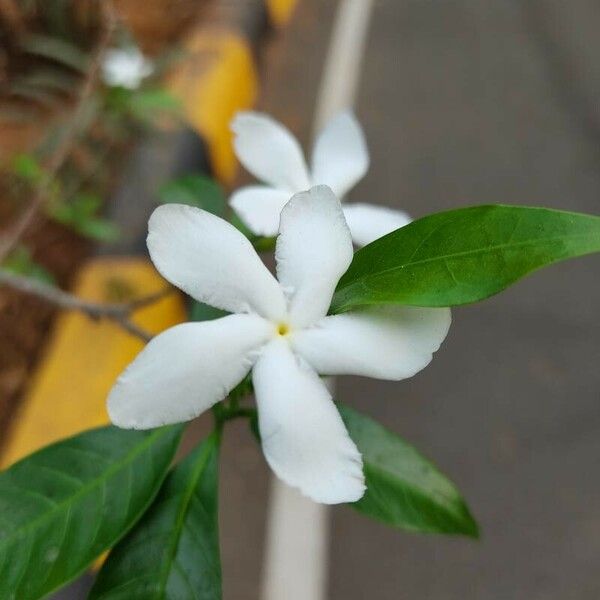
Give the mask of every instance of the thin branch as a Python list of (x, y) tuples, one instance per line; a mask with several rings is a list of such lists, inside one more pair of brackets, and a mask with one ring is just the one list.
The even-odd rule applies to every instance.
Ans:
[(126, 317), (114, 317), (111, 319), (123, 329), (129, 333), (147, 343), (154, 337), (150, 333), (136, 325), (133, 321)]
[(171, 287), (165, 287), (165, 288), (154, 293), (134, 299), (126, 303), (130, 310), (131, 311), (148, 306), (166, 297), (174, 292), (174, 289)]
[(80, 312), (95, 320), (104, 318), (111, 320), (130, 333), (147, 342), (151, 339), (152, 335), (137, 326), (130, 318), (132, 313), (136, 310), (154, 303), (173, 292), (173, 288), (166, 288), (155, 293), (122, 303), (102, 303), (86, 300), (32, 278), (15, 274), (0, 268), (0, 284), (36, 297), (55, 305), (60, 308)]
[(84, 120), (86, 105), (97, 85), (100, 75), (103, 59), (111, 41), (117, 22), (116, 12), (110, 0), (105, 0), (101, 3), (104, 15), (104, 26), (91, 62), (90, 68), (80, 89), (73, 115), (66, 126), (59, 144), (52, 157), (43, 176), (34, 191), (32, 200), (27, 208), (9, 231), (0, 241), (0, 264), (17, 245), (23, 235), (35, 220), (46, 198), (52, 182), (67, 159), (80, 132), (81, 122)]

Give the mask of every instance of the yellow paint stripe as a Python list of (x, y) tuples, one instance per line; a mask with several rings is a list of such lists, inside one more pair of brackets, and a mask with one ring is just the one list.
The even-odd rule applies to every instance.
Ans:
[(237, 165), (232, 146), (232, 136), (229, 128), (229, 124), (236, 111), (248, 109), (255, 104), (258, 90), (257, 74), (251, 50), (246, 40), (233, 32), (213, 30), (207, 31), (199, 30), (189, 37), (186, 44), (187, 57), (173, 76), (170, 83), (172, 93), (179, 98), (183, 105), (185, 117), (189, 124), (207, 143), (211, 161), (216, 176), (224, 183), (232, 183), (235, 176)]
[(281, 27), (288, 23), (297, 4), (299, 0), (266, 0), (266, 4), (269, 15), (272, 22), (276, 27)]
[[(87, 429), (105, 424), (108, 420), (105, 405), (107, 395), (116, 378), (143, 347), (142, 342), (109, 321), (95, 322), (83, 315), (71, 312), (58, 316), (47, 350), (18, 413), (14, 418), (1, 463), (3, 467), (48, 444)], [(74, 288), (76, 295), (90, 300), (112, 302), (141, 296), (161, 290), (166, 284), (148, 261), (140, 258), (101, 258), (92, 260), (82, 271)], [(174, 293), (153, 304), (136, 311), (133, 320), (141, 327), (152, 333), (157, 333), (185, 319), (185, 308), (181, 297)]]

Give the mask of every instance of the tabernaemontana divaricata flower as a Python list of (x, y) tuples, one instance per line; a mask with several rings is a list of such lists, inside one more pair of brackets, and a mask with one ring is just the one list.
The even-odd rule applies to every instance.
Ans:
[(353, 253), (351, 236), (338, 199), (326, 185), (295, 195), (282, 211), (280, 230), (276, 245), (277, 280), (264, 265), (247, 239), (228, 222), (195, 207), (172, 204), (156, 208), (149, 221), (148, 249), (155, 266), (165, 278), (197, 300), (234, 314), (211, 321), (180, 324), (155, 337), (118, 379), (107, 401), (111, 421), (119, 427), (145, 429), (193, 419), (221, 400), (252, 370), (263, 451), (271, 468), (284, 481), (319, 503), (353, 502), (362, 497), (365, 489), (361, 456), (346, 429), (327, 388), (318, 375), (354, 374), (392, 380), (406, 379), (425, 367), (447, 334), (451, 318), (449, 309), (392, 306), (326, 316), (336, 284), (351, 262)]
[(152, 74), (153, 70), (153, 65), (140, 51), (136, 46), (128, 46), (121, 48), (112, 48), (107, 51), (102, 64), (102, 71), (103, 79), (107, 85), (114, 86), (120, 86), (129, 89), (137, 89), (145, 78)]
[[(258, 235), (270, 237), (277, 235), (281, 210), (294, 194), (317, 185), (328, 185), (341, 200), (355, 184), (365, 176), (369, 166), (369, 157), (363, 132), (360, 125), (351, 111), (344, 111), (331, 119), (317, 138), (313, 151), (310, 170), (307, 166), (300, 144), (287, 128), (267, 115), (254, 112), (239, 112), (230, 124), (234, 135), (234, 146), (237, 157), (247, 170), (266, 185), (254, 185), (241, 188), (230, 197), (231, 206), (252, 232)], [(343, 205), (344, 216), (349, 227), (355, 244), (363, 246), (409, 223), (411, 219), (406, 213), (382, 206), (364, 203), (349, 203)]]

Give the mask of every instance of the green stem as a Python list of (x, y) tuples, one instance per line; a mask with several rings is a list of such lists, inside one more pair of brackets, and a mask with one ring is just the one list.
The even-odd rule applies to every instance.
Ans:
[(220, 403), (213, 406), (212, 410), (215, 420), (216, 427), (222, 429), (226, 422), (238, 418), (251, 418), (255, 416), (256, 410), (252, 408), (243, 407), (239, 406), (239, 402), (234, 402), (227, 403)]

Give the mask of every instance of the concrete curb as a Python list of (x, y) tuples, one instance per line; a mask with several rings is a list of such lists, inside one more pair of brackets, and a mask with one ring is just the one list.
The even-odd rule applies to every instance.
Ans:
[(237, 164), (232, 148), (229, 124), (236, 111), (252, 108), (258, 96), (259, 84), (258, 66), (261, 44), (272, 30), (285, 24), (291, 16), (297, 0), (249, 0), (245, 4), (222, 2), (218, 3), (209, 18), (189, 33), (184, 45), (188, 55), (186, 59), (170, 79), (169, 86), (174, 95), (181, 100), (191, 135), (199, 138), (190, 146), (203, 155), (202, 163), (208, 167), (208, 172), (226, 184), (231, 184), (235, 175)]

